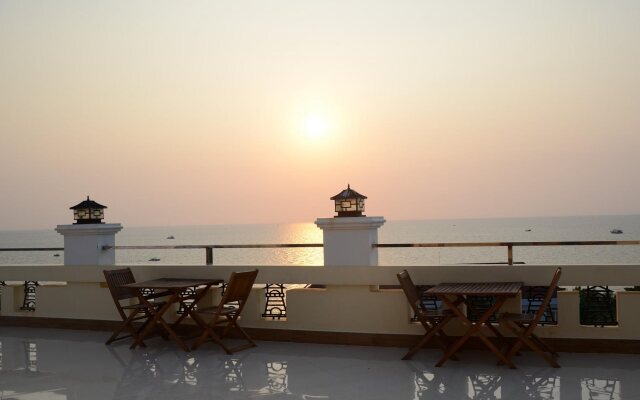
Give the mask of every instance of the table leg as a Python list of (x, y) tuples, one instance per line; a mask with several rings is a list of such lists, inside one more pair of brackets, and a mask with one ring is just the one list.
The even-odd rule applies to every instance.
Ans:
[[(447, 360), (452, 357), (468, 339), (472, 334), (471, 330), (469, 330), (448, 349), (436, 365), (436, 367), (441, 367)], [(443, 303), (455, 314), (459, 317), (464, 321), (468, 321), (465, 315), (459, 310), (457, 306), (463, 301), (461, 296), (457, 296), (456, 302), (452, 302), (447, 296), (438, 296)]]
[[(153, 319), (137, 339), (131, 346), (132, 349), (139, 345), (146, 336), (148, 336), (155, 327), (156, 323), (159, 323), (167, 332), (170, 336), (183, 350), (188, 352), (189, 349), (179, 336), (161, 316), (168, 311), (172, 304), (178, 303), (180, 298), (180, 293), (176, 291), (167, 301), (167, 303), (156, 312), (152, 307), (150, 312), (154, 315)], [(148, 301), (144, 298), (144, 302), (148, 305)]]
[(193, 298), (193, 300), (190, 305), (184, 302), (190, 298), (183, 298), (180, 294), (179, 301), (183, 308), (183, 313), (173, 325), (174, 327), (180, 324), (187, 316), (191, 316), (193, 318), (194, 313), (193, 310), (195, 306), (204, 296), (210, 289), (211, 285), (206, 285), (203, 289), (197, 290), (196, 288), (196, 293)]
[(504, 356), (490, 340), (483, 335), (480, 329), (490, 317), (494, 313), (500, 308), (505, 301), (507, 297), (499, 296), (493, 306), (488, 309), (475, 324), (471, 321), (456, 306), (465, 300), (460, 295), (454, 303), (446, 297), (448, 296), (438, 296), (448, 308), (450, 308), (469, 328), (465, 334), (446, 352), (436, 365), (436, 367), (440, 367), (466, 343), (473, 334), (478, 332), (480, 338), (490, 350), (491, 350), (506, 364), (511, 368), (515, 368), (514, 364)]
[(142, 344), (144, 338), (150, 335), (151, 331), (156, 327), (156, 324), (161, 316), (169, 307), (174, 301), (176, 294), (174, 293), (161, 308), (157, 310), (144, 296), (140, 290), (138, 290), (138, 297), (141, 304), (145, 304), (147, 306), (148, 312), (152, 314), (152, 318), (149, 319), (147, 324), (130, 347), (132, 349)]
[(508, 297), (502, 296), (498, 296), (493, 306), (489, 308), (477, 322), (478, 327), (477, 329), (479, 337), (492, 352), (511, 369), (515, 369), (516, 368), (514, 364), (485, 336), (480, 332), (480, 328), (484, 325), (489, 324), (488, 320), (504, 303)]
[[(485, 323), (485, 326), (491, 330), (499, 341), (504, 344), (506, 341), (504, 336), (488, 319)], [(475, 315), (479, 315), (479, 312), (475, 309), (473, 305), (465, 299), (464, 302), (468, 309), (472, 311)], [(489, 319), (491, 316), (490, 314)]]
[(441, 337), (437, 336), (439, 333), (443, 333), (442, 328), (451, 320), (452, 316), (448, 316), (430, 326), (426, 319), (419, 319), (424, 328), (426, 332), (422, 339), (411, 348), (409, 350), (402, 359), (407, 360), (411, 359), (414, 354), (428, 343), (434, 336), (437, 338), (443, 349), (443, 351), (447, 351), (446, 343)]

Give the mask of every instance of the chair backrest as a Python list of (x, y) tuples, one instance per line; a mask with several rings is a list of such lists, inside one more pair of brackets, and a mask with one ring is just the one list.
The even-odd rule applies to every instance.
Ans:
[(405, 270), (397, 274), (397, 277), (401, 287), (412, 309), (417, 316), (420, 311), (420, 301), (417, 289), (412, 280), (407, 270)]
[(103, 271), (105, 278), (107, 284), (113, 298), (116, 303), (121, 300), (137, 297), (136, 291), (132, 289), (122, 287), (123, 284), (135, 283), (135, 279), (130, 268), (124, 268), (126, 269), (110, 270), (105, 270)]
[(556, 290), (561, 276), (562, 269), (559, 267), (554, 274), (553, 278), (546, 292), (543, 300), (540, 306), (535, 315), (535, 319), (534, 320), (536, 324), (541, 319), (548, 307), (552, 297)]
[(221, 307), (229, 303), (238, 302), (240, 310), (242, 309), (250, 293), (257, 276), (259, 270), (255, 270), (242, 272), (232, 272), (230, 277), (224, 294), (221, 300), (220, 305)]

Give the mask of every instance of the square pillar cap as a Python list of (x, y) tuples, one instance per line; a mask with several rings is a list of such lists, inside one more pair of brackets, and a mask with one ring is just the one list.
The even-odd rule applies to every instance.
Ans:
[(324, 218), (319, 218), (314, 222), (320, 229), (327, 230), (359, 230), (376, 229), (382, 226), (386, 221), (383, 217), (379, 216), (373, 217), (356, 217)]
[(112, 224), (78, 224), (58, 225), (55, 229), (55, 231), (63, 235), (77, 236), (86, 235), (100, 235), (115, 234), (123, 229), (122, 225), (118, 223)]

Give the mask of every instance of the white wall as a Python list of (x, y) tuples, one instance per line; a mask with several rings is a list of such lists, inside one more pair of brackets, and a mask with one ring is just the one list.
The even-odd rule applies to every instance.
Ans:
[[(376, 285), (397, 285), (395, 274), (406, 267), (382, 266), (333, 266), (329, 267), (275, 266), (262, 266), (257, 279), (258, 283), (313, 283), (330, 285), (325, 289), (298, 289), (287, 291), (288, 316), (286, 321), (265, 320), (261, 317), (264, 307), (264, 295), (262, 290), (254, 290), (243, 316), (243, 326), (252, 327), (302, 330), (400, 334), (421, 334), (421, 327), (409, 322), (410, 310), (401, 290), (378, 290)], [(42, 287), (37, 288), (37, 312), (18, 311), (22, 301), (22, 286), (3, 288), (1, 315), (90, 319), (118, 319), (108, 291), (100, 282), (104, 282), (101, 266), (0, 266), (0, 280), (15, 281), (33, 280), (48, 281), (68, 281), (68, 286)], [(579, 293), (570, 289), (558, 294), (559, 325), (541, 327), (538, 332), (543, 336), (569, 338), (640, 339), (640, 320), (636, 317), (640, 304), (640, 292), (619, 292), (617, 298), (619, 326), (602, 328), (579, 325)], [(454, 265), (440, 266), (407, 267), (416, 284), (426, 285), (444, 282), (522, 281), (529, 285), (548, 285), (557, 266), (515, 265)], [(564, 265), (560, 285), (568, 287), (591, 285), (627, 286), (640, 284), (640, 265)], [(137, 279), (143, 280), (161, 277), (227, 278), (231, 272), (256, 268), (252, 266), (131, 266)], [(504, 307), (510, 311), (518, 311), (519, 298)], [(451, 325), (452, 333), (459, 332), (461, 328)], [(207, 301), (213, 303), (217, 294), (213, 294)]]

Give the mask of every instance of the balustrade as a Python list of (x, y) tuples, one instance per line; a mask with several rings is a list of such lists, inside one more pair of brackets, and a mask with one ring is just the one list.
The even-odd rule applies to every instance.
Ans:
[[(283, 284), (262, 284), (255, 288), (243, 315), (243, 327), (266, 329), (287, 329), (303, 331), (350, 332), (400, 334), (419, 334), (417, 324), (409, 322), (412, 316), (401, 290), (377, 288), (394, 284), (396, 280), (395, 274), (405, 268), (409, 270), (415, 282), (423, 287), (446, 281), (523, 281), (531, 285), (524, 288), (520, 298), (504, 305), (508, 312), (519, 311), (532, 312), (537, 310), (541, 294), (556, 266), (509, 265), (455, 265), (451, 266), (395, 267), (388, 266), (368, 267), (345, 267), (261, 266), (258, 282), (279, 281)], [(633, 340), (640, 336), (640, 323), (635, 316), (640, 303), (640, 292), (612, 291), (612, 287), (633, 286), (640, 282), (640, 265), (565, 265), (561, 283), (566, 290), (558, 291), (549, 309), (545, 311), (547, 325), (539, 327), (541, 336)], [(9, 285), (3, 287), (1, 316), (17, 317), (104, 320), (116, 319), (115, 310), (106, 288), (99, 283), (103, 281), (102, 267), (40, 266), (0, 266), (0, 273)], [(232, 271), (253, 268), (249, 266), (221, 266), (211, 267), (154, 265), (150, 266), (131, 266), (137, 279), (151, 279), (161, 277), (227, 278)], [(606, 316), (585, 322), (584, 310), (587, 304), (599, 307)], [(302, 285), (289, 289), (293, 285), (304, 281), (322, 283), (325, 288), (306, 288)], [(67, 286), (37, 285), (37, 281), (65, 280)], [(434, 298), (423, 298), (422, 302), (429, 309), (439, 305)], [(618, 324), (603, 331), (602, 327), (611, 319)], [(29, 277), (27, 289), (22, 286), (13, 286)], [(595, 294), (597, 300), (590, 303), (584, 302)], [(602, 298), (608, 299), (608, 303), (602, 305)], [(480, 308), (481, 304), (474, 302), (474, 308)], [(572, 290), (576, 287), (583, 287), (582, 291)], [(37, 305), (34, 294), (37, 289)]]

